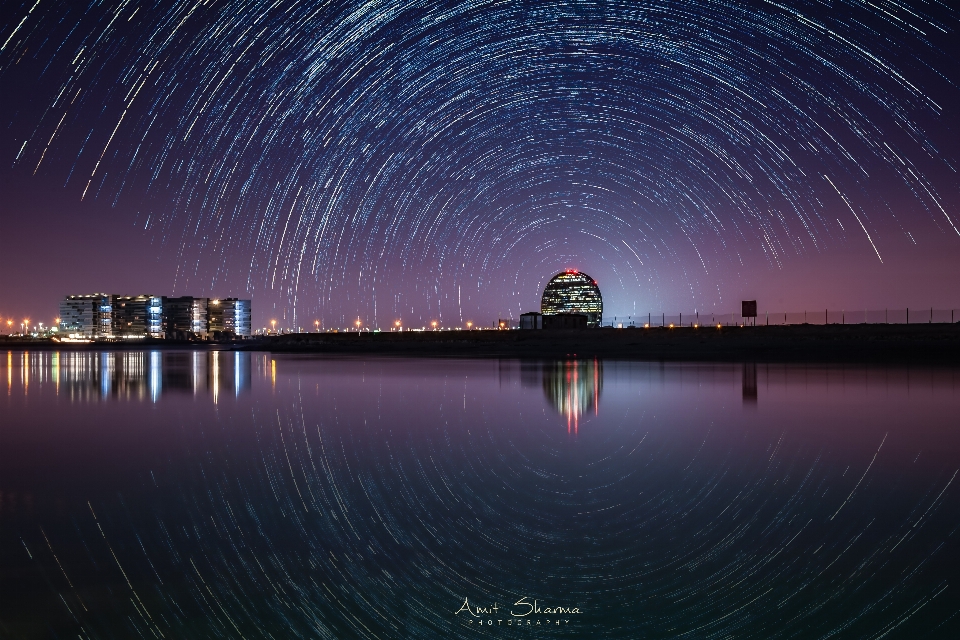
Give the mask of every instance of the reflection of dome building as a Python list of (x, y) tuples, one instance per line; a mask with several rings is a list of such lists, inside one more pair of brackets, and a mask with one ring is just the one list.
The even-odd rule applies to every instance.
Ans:
[(576, 360), (545, 364), (542, 370), (544, 394), (557, 411), (567, 419), (568, 432), (577, 433), (579, 417), (590, 410), (597, 411), (599, 398), (602, 387), (602, 364), (597, 360)]
[(541, 302), (541, 314), (548, 315), (574, 313), (587, 315), (587, 327), (599, 327), (601, 322), (603, 309), (601, 293), (595, 280), (583, 273), (573, 270), (568, 270), (554, 276), (548, 283), (544, 290)]

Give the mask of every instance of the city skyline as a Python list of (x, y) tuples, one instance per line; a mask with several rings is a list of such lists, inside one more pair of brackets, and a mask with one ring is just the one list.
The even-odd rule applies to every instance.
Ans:
[(592, 274), (603, 290), (605, 319), (672, 310), (730, 313), (745, 299), (757, 299), (761, 310), (960, 308), (960, 89), (960, 63), (954, 51), (960, 12), (945, 6), (909, 2), (898, 5), (698, 2), (675, 8), (652, 3), (547, 3), (534, 8), (518, 3), (374, 3), (250, 2), (140, 6), (121, 1), (89, 6), (6, 2), (0, 23), (0, 118), (5, 124), (0, 142), (0, 323), (10, 318), (52, 322), (62, 296), (83, 291), (147, 291), (253, 299), (253, 326), (303, 327), (392, 326), (398, 318), (413, 326), (483, 326), (536, 309), (550, 277), (569, 268)]

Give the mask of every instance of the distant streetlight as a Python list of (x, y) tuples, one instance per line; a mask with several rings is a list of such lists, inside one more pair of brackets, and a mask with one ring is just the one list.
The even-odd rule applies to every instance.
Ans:
[(432, 321), (431, 324), (432, 327), (435, 331), (437, 326), (437, 321)]
[(401, 324), (401, 320), (396, 320), (395, 323), (395, 327), (398, 329), (396, 330), (400, 330)]
[(470, 321), (469, 320), (466, 324), (467, 328), (470, 329), (472, 328), (473, 323)]
[(355, 322), (358, 331), (358, 333), (362, 324), (361, 320), (358, 318)]

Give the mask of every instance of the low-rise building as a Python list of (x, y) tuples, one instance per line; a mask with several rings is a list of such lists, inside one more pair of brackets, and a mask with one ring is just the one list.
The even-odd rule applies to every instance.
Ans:
[(536, 312), (528, 312), (520, 315), (520, 319), (519, 328), (524, 330), (543, 329), (543, 314)]
[(585, 329), (589, 327), (589, 318), (588, 314), (574, 313), (558, 313), (560, 314), (542, 315), (542, 329)]
[(60, 324), (59, 331), (68, 337), (92, 339), (109, 337), (112, 333), (110, 296), (103, 294), (92, 294), (88, 295), (73, 295), (67, 296), (60, 302), (59, 309)]
[(179, 297), (164, 297), (163, 302), (165, 323), (164, 327), (166, 337), (173, 339), (206, 339), (209, 334), (208, 310), (209, 298), (198, 298), (190, 296), (181, 296)]
[(210, 300), (208, 308), (209, 330), (213, 337), (249, 337), (252, 333), (252, 326), (251, 301), (234, 298)]
[(99, 294), (66, 296), (60, 303), (60, 333), (71, 338), (98, 339), (125, 339), (160, 338), (177, 339), (240, 338), (252, 335), (252, 301), (230, 298), (212, 300), (188, 296), (170, 297), (149, 295), (129, 296)]
[(114, 295), (109, 296), (112, 308), (111, 320), (112, 334), (113, 338), (135, 339), (148, 337), (155, 338), (165, 338), (163, 304), (163, 297), (147, 295), (129, 296)]

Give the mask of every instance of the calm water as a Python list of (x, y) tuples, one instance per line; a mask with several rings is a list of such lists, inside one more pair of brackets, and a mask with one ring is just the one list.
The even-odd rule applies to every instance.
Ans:
[(242, 353), (132, 351), (108, 353), (2, 353), (0, 367), (0, 638), (470, 638), (474, 637), (687, 638), (960, 638), (960, 369), (671, 364), (586, 361), (546, 362), (305, 357)]

